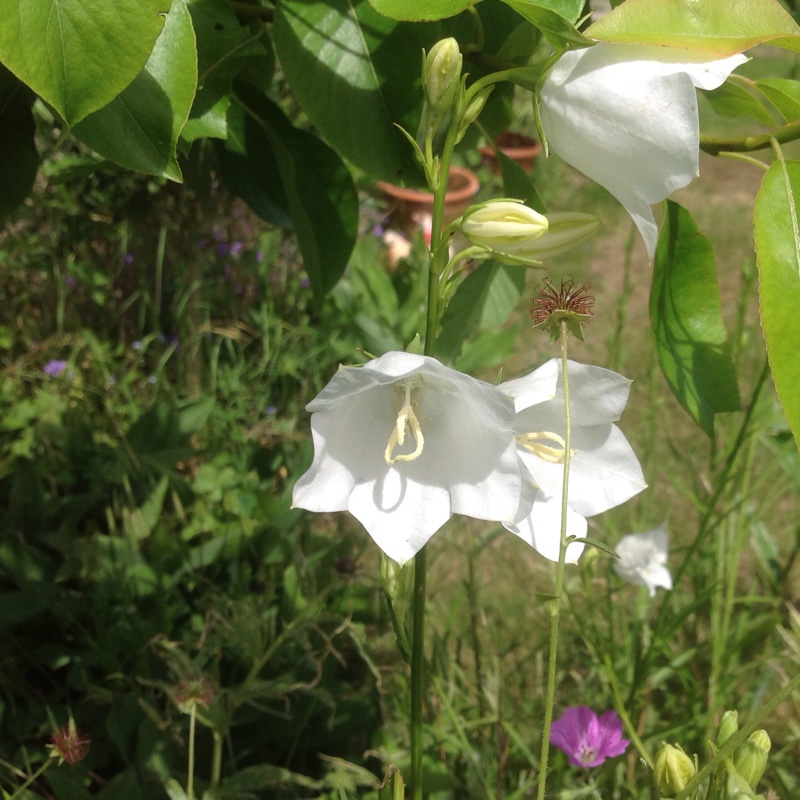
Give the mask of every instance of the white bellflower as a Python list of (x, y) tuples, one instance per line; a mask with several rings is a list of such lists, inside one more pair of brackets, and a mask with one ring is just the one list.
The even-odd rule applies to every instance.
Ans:
[(293, 488), (293, 506), (319, 512), (348, 511), (360, 521), (384, 553), (401, 564), (411, 559), (454, 513), (501, 522), (512, 521), (518, 508), (521, 480), (513, 429), (515, 413), (513, 401), (496, 387), (451, 369), (432, 358), (404, 352), (390, 352), (360, 367), (342, 367), (309, 406), (315, 453), (312, 465)]
[(714, 89), (721, 85), (734, 68), (748, 60), (742, 55), (710, 60), (707, 55), (693, 51), (650, 45), (600, 43), (591, 47), (564, 53), (547, 74), (539, 94), (542, 127), (549, 147), (566, 162), (608, 190), (628, 210), (645, 242), (649, 258), (653, 258), (657, 240), (657, 226), (650, 206), (661, 201), (699, 176), (699, 121), (695, 88)]
[(672, 577), (666, 565), (668, 557), (668, 536), (665, 522), (659, 528), (640, 534), (630, 534), (623, 537), (615, 548), (619, 558), (614, 563), (614, 569), (622, 578), (630, 583), (647, 586), (650, 597), (655, 596), (657, 587), (662, 587), (668, 590), (672, 588)]

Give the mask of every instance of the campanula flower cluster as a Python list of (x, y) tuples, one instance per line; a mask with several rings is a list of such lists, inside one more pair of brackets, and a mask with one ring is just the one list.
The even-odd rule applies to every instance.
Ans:
[[(549, 559), (559, 559), (561, 498), (564, 467), (564, 394), (560, 360), (551, 360), (526, 377), (495, 386), (456, 371), (429, 357), (405, 352), (390, 352), (360, 367), (342, 367), (309, 406), (315, 453), (311, 468), (298, 480), (293, 493), (293, 506), (319, 512), (348, 511), (360, 521), (384, 553), (402, 565), (411, 559), (454, 513), (499, 522)], [(584, 537), (588, 518), (624, 502), (646, 486), (638, 460), (616, 424), (628, 398), (629, 381), (610, 371), (569, 361), (572, 449), (567, 536)], [(576, 562), (584, 545), (576, 541), (568, 546), (567, 559)]]

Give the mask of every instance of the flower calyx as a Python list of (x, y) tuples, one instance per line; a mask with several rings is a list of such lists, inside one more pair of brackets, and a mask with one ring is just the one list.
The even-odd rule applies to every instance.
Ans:
[(591, 318), (595, 300), (590, 293), (587, 284), (575, 284), (571, 278), (562, 279), (560, 286), (556, 287), (547, 277), (537, 289), (537, 296), (532, 298), (530, 308), (533, 327), (549, 331), (552, 342), (558, 340), (561, 333), (562, 322), (566, 324), (569, 331), (581, 341), (585, 341), (583, 327)]

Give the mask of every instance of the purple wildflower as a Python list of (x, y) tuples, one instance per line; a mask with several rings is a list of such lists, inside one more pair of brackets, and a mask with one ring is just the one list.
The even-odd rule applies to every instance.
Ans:
[(67, 368), (67, 362), (64, 360), (52, 359), (43, 368), (43, 372), (50, 376), (54, 377), (59, 375)]
[(308, 278), (301, 278), (299, 282), (299, 286), (302, 288), (307, 288), (310, 286), (310, 282)]
[(233, 256), (240, 256), (244, 249), (244, 242), (236, 240), (231, 243), (230, 248), (230, 254)]
[(274, 405), (268, 405), (265, 410), (265, 414), (268, 415), (273, 415), (277, 413), (277, 407)]
[(229, 251), (229, 245), (224, 242), (219, 242), (217, 245), (217, 254), (220, 258), (224, 258), (228, 255)]
[(126, 265), (129, 265), (134, 262), (135, 258), (132, 252), (126, 252), (126, 253), (123, 260)]
[(591, 768), (601, 764), (608, 758), (623, 755), (630, 741), (622, 738), (623, 728), (622, 722), (614, 711), (607, 711), (598, 718), (594, 711), (586, 706), (568, 707), (559, 719), (551, 724), (551, 743), (569, 756), (570, 763), (575, 766)]

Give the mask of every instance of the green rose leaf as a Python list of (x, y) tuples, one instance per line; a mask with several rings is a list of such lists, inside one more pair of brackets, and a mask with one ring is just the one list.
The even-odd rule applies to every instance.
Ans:
[(598, 20), (585, 31), (586, 37), (609, 42), (660, 45), (700, 51), (719, 58), (742, 52), (762, 42), (800, 51), (800, 28), (776, 0), (668, 0), (627, 0), (611, 12)]
[(179, 134), (188, 117), (197, 84), (197, 58), (194, 32), (191, 17), (183, 0), (174, 0), (165, 25), (143, 70), (127, 88), (107, 105), (90, 115), (73, 129), (74, 134), (103, 157), (132, 170), (166, 177), (176, 181), (182, 180), (175, 150)]
[(0, 61), (55, 109), (69, 125), (73, 125), (112, 100), (141, 72), (164, 25), (164, 16), (171, 6), (169, 0), (0, 0)]
[(727, 336), (721, 315), (721, 304), (716, 280), (713, 250), (707, 238), (700, 234), (689, 212), (676, 203), (667, 200), (665, 216), (656, 251), (650, 299), (650, 318), (660, 365), (673, 393), (683, 407), (708, 435), (712, 438), (715, 413), (739, 410), (740, 405), (735, 371), (728, 352)]
[(252, 87), (236, 83), (236, 103), (244, 112), (243, 141), (238, 144), (253, 181), (271, 183), (278, 177), (282, 191), (277, 196), (271, 186), (262, 187), (263, 197), (271, 198), (276, 214), (284, 207), (291, 218), (317, 307), (343, 274), (355, 244), (358, 228), (358, 196), (349, 172), (337, 154), (313, 135), (294, 127), (276, 104)]
[(800, 207), (800, 161), (777, 161), (770, 166), (763, 179), (754, 207), (755, 238), (759, 276), (759, 295), (761, 319), (772, 374), (778, 396), (796, 441), (800, 447), (800, 317), (800, 219), (797, 212)]
[(423, 48), (429, 49), (438, 37), (438, 25), (396, 22), (380, 15), (364, 0), (286, 0), (277, 5), (273, 38), (281, 65), (297, 101), (326, 140), (352, 163), (374, 177), (397, 183), (406, 180), (418, 185), (422, 182), (421, 170), (406, 139), (396, 126), (416, 133), (421, 106), (421, 53)]
[(34, 143), (35, 123), (31, 110), (34, 94), (12, 74), (0, 66), (0, 152), (4, 155), (0, 162), (0, 220), (16, 208), (30, 192), (38, 170), (39, 160), (38, 153)]
[(422, 2), (418, 0), (369, 0), (371, 6), (381, 14), (394, 20), (419, 21), (430, 21), (448, 18), (460, 13), (474, 4), (476, 0), (426, 0)]

